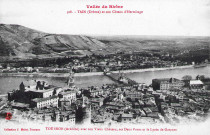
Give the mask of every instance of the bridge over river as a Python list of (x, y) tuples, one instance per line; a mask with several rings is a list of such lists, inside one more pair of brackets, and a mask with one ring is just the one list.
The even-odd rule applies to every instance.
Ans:
[(120, 73), (113, 73), (110, 71), (106, 72), (104, 72), (104, 75), (108, 77), (112, 80), (120, 84), (127, 85), (134, 85), (139, 84), (137, 82), (129, 78), (124, 74), (119, 72)]

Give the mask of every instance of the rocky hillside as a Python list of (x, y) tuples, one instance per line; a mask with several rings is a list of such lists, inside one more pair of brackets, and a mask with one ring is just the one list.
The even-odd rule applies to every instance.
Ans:
[(169, 52), (175, 55), (182, 55), (189, 54), (189, 52), (198, 52), (199, 49), (201, 52), (206, 51), (205, 55), (209, 55), (210, 37), (170, 37), (162, 36), (164, 37), (156, 36), (112, 36), (100, 37), (98, 36), (94, 37), (78, 35), (51, 34), (42, 32), (18, 25), (0, 24), (0, 61), (4, 61), (10, 59), (19, 59), (46, 58), (58, 57), (67, 56), (81, 56), (93, 54), (104, 54), (120, 52), (145, 51), (149, 52), (163, 53), (167, 53)]
[(108, 47), (104, 43), (97, 40), (97, 39), (86, 36), (72, 35), (50, 34), (31, 29), (23, 26), (17, 25), (12, 25), (0, 24), (0, 56), (5, 57), (27, 58), (31, 58), (39, 56), (40, 57), (52, 57), (66, 55), (83, 55), (100, 52), (103, 51), (102, 53), (106, 53), (106, 48)]

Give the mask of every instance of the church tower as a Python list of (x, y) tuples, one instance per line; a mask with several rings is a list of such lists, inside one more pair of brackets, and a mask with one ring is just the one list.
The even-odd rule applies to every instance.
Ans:
[(23, 82), (19, 85), (19, 90), (22, 92), (26, 91), (25, 90), (25, 86)]
[(66, 84), (70, 87), (73, 87), (74, 85), (74, 74), (72, 70), (72, 66), (70, 69), (69, 75), (68, 84)]

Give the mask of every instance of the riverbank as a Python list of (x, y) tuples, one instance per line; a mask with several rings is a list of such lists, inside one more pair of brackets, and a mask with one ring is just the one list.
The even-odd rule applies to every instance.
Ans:
[[(69, 75), (69, 73), (0, 73), (0, 76), (7, 76), (12, 77), (10, 76), (19, 77), (25, 77), (23, 76), (32, 77), (68, 77)], [(193, 68), (193, 65), (188, 65), (186, 66), (169, 67), (165, 68), (156, 68), (140, 69), (123, 70), (120, 71), (122, 73), (129, 73), (146, 72), (156, 71), (169, 70), (178, 69)], [(103, 72), (88, 72), (86, 73), (75, 73), (74, 75), (75, 77), (90, 76), (103, 75)], [(111, 71), (113, 73), (119, 73), (119, 71)]]
[(0, 94), (0, 98), (5, 97), (8, 95), (6, 94)]
[[(0, 73), (0, 76), (15, 77), (25, 77), (23, 76), (28, 77), (68, 77), (69, 75), (69, 73)], [(99, 75), (103, 75), (103, 72), (89, 72), (87, 73), (75, 73), (74, 76), (90, 76)]]
[[(193, 65), (189, 65), (185, 66), (180, 66), (174, 67), (160, 68), (155, 68), (141, 69), (127, 70), (121, 70), (120, 72), (122, 73), (132, 73), (143, 72), (147, 72), (158, 71), (167, 70), (180, 69), (193, 68)], [(112, 73), (120, 73), (118, 72), (120, 71), (112, 71)]]

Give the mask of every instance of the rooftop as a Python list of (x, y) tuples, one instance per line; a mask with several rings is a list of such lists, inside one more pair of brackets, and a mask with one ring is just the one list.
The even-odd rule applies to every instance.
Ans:
[(37, 102), (40, 102), (45, 101), (56, 98), (58, 98), (58, 96), (50, 96), (52, 97), (42, 98), (36, 98), (31, 101)]
[(201, 85), (204, 83), (200, 80), (190, 80), (190, 85), (196, 85), (194, 84)]
[(61, 88), (53, 85), (48, 85), (48, 86), (43, 88), (43, 90), (37, 89), (35, 88), (37, 87), (26, 87), (26, 91), (29, 91), (42, 93), (50, 91), (53, 91), (55, 89)]
[(24, 81), (23, 84), (26, 86), (33, 86), (37, 85), (37, 82), (40, 82), (41, 84), (45, 83), (45, 85), (49, 85), (48, 84), (46, 81), (42, 80), (26, 80), (28, 81)]
[(94, 98), (90, 100), (92, 101), (90, 102), (103, 102), (103, 98)]
[(45, 89), (41, 90), (33, 89), (28, 89), (27, 91), (35, 92), (39, 93), (43, 93), (51, 91), (54, 91), (54, 89)]
[(58, 94), (65, 95), (75, 93), (77, 92), (74, 91), (63, 91)]
[(153, 80), (158, 82), (161, 83), (167, 83), (180, 82), (181, 80), (174, 78), (161, 78), (159, 79), (153, 79)]
[(15, 107), (28, 108), (29, 106), (29, 104), (22, 103), (16, 102), (11, 104), (13, 105), (11, 106)]
[(124, 114), (126, 113), (122, 114), (122, 117), (125, 118), (133, 118), (133, 115), (131, 114)]

